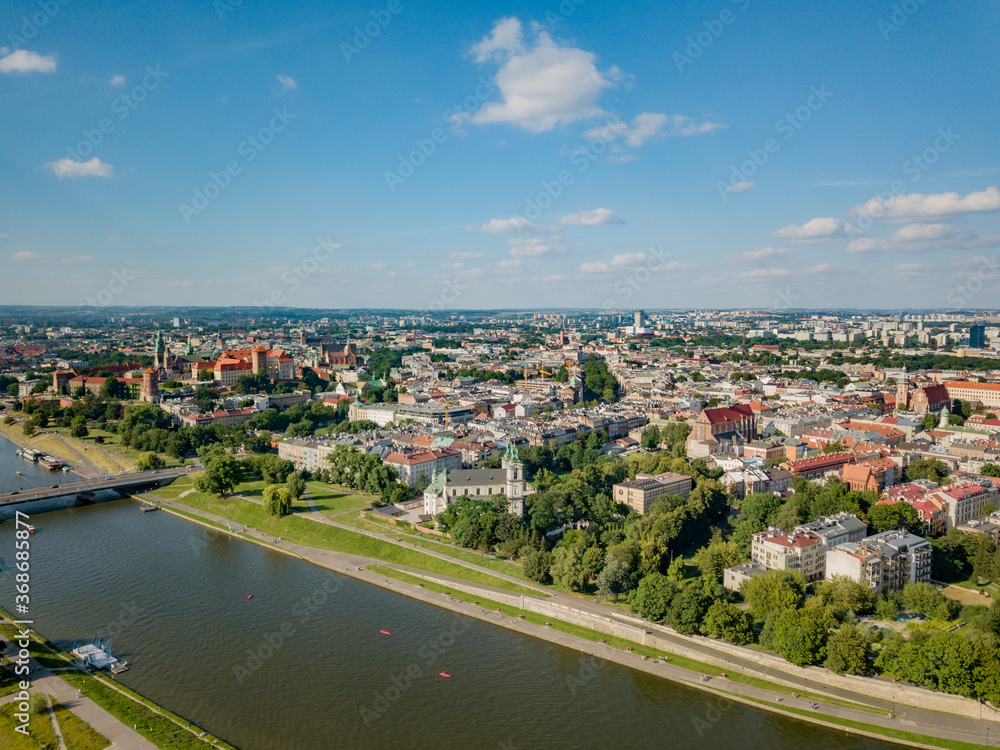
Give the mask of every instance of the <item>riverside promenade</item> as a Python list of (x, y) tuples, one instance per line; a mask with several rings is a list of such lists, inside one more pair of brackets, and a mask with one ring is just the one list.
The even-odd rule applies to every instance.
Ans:
[[(424, 602), (570, 648), (574, 650), (672, 680), (715, 695), (807, 721), (885, 739), (883, 735), (829, 721), (834, 719), (947, 740), (985, 745), (1000, 736), (1000, 725), (994, 722), (884, 701), (814, 680), (800, 679), (757, 662), (733, 656), (671, 633), (669, 629), (644, 622), (646, 634), (655, 634), (656, 646), (669, 652), (673, 647), (687, 655), (693, 650), (699, 652), (708, 663), (726, 663), (728, 672), (759, 675), (772, 678), (773, 682), (829, 698), (809, 700), (720, 676), (704, 678), (701, 672), (657, 660), (493, 611), (424, 588), (390, 578), (370, 569), (374, 565), (383, 565), (426, 580), (438, 581), (489, 600), (492, 596), (504, 602), (516, 593), (370, 558), (276, 540), (270, 535), (251, 529), (228, 532), (232, 520), (172, 500), (146, 495), (166, 510), (224, 533), (229, 533), (342, 574)], [(538, 592), (548, 602), (607, 621), (610, 629), (622, 623), (597, 603), (560, 593), (406, 542), (396, 541), (396, 537), (342, 524), (313, 510), (298, 515), (421, 552)], [(596, 623), (591, 629), (602, 630)]]

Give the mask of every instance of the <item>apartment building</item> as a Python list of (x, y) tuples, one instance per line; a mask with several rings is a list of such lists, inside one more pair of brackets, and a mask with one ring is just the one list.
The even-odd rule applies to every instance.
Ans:
[(848, 542), (826, 552), (826, 573), (828, 577), (844, 576), (870, 587), (877, 593), (884, 593), (901, 589), (907, 583), (926, 582), (930, 580), (932, 546), (926, 539), (902, 530), (890, 530), (856, 542)]
[(686, 496), (692, 491), (692, 480), (690, 476), (667, 472), (659, 475), (638, 474), (635, 479), (613, 485), (613, 498), (615, 502), (626, 504), (634, 512), (644, 514), (648, 512), (653, 502), (660, 497), (669, 495)]

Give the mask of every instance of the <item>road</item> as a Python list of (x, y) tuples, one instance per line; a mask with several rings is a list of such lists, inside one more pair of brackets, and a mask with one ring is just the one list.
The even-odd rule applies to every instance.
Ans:
[(0, 493), (0, 506), (10, 505), (71, 495), (86, 491), (94, 491), (131, 488), (148, 484), (155, 484), (184, 475), (188, 470), (186, 466), (140, 472), (124, 473), (113, 476), (88, 479), (73, 482), (57, 483), (48, 486), (15, 490)]
[[(997, 723), (887, 702), (811, 680), (802, 680), (748, 659), (742, 659), (675, 635), (669, 629), (647, 623), (647, 629), (660, 640), (728, 662), (733, 673), (750, 670), (801, 686), (804, 691), (885, 710), (886, 715), (818, 701), (814, 709), (809, 701), (720, 677), (703, 681), (699, 673), (591, 641), (548, 628), (484, 610), (479, 607), (380, 575), (367, 569), (370, 565), (382, 564), (416, 575), (427, 575), (426, 571), (349, 554), (319, 549), (286, 541), (278, 543), (271, 535), (248, 529), (235, 534), (285, 551), (315, 564), (451, 610), (654, 674), (659, 674), (694, 687), (754, 701), (762, 701), (779, 710), (793, 708), (807, 711), (818, 719), (828, 716), (886, 728), (958, 741), (985, 744), (1000, 733)], [(558, 592), (406, 542), (397, 542), (395, 536), (360, 529), (337, 522), (318, 512), (304, 512), (302, 516), (324, 523), (409, 548), (509, 582), (535, 589), (552, 601), (612, 620), (608, 609), (591, 601)], [(231, 520), (174, 501), (156, 498), (164, 507), (171, 507), (226, 527), (232, 525)], [(480, 589), (485, 599), (493, 592), (509, 592), (435, 573), (433, 578)], [(893, 707), (898, 713), (890, 716)]]

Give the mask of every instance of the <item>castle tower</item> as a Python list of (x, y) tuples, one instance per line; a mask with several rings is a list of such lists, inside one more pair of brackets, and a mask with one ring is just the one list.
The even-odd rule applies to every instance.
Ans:
[(142, 373), (142, 382), (140, 390), (140, 396), (141, 400), (151, 403), (159, 403), (160, 397), (158, 387), (158, 376), (155, 370), (148, 368)]
[(910, 395), (909, 386), (909, 377), (904, 366), (897, 380), (896, 410), (904, 410), (908, 408)]
[(266, 351), (259, 345), (251, 351), (252, 365), (252, 371), (254, 375), (266, 373)]
[(525, 486), (523, 470), (523, 464), (520, 460), (514, 444), (512, 440), (508, 445), (502, 461), (502, 467), (506, 472), (506, 495), (510, 513), (523, 517), (524, 513), (524, 506)]
[(939, 428), (943, 428), (942, 429), (950, 427), (950, 414), (948, 408), (944, 407), (941, 412), (939, 424)]
[(165, 367), (166, 363), (165, 359), (166, 347), (161, 331), (157, 331), (154, 342), (154, 365), (156, 368)]

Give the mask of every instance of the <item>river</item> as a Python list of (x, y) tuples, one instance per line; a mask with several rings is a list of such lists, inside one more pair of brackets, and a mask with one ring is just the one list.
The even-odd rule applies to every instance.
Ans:
[[(38, 532), (31, 540), (32, 616), (37, 630), (65, 648), (96, 636), (109, 637), (115, 655), (131, 664), (119, 681), (244, 750), (285, 750), (339, 748), (485, 748), (700, 748), (704, 746), (762, 748), (888, 748), (893, 746), (708, 697), (701, 692), (614, 664), (591, 660), (578, 652), (451, 613), (331, 572), (161, 512), (142, 513), (132, 500), (116, 500), (78, 508), (62, 507), (39, 514), (37, 504), (28, 508)], [(0, 524), (0, 606), (13, 606), (13, 523)], [(0, 439), (0, 470), (6, 481), (18, 464), (10, 442)]]

